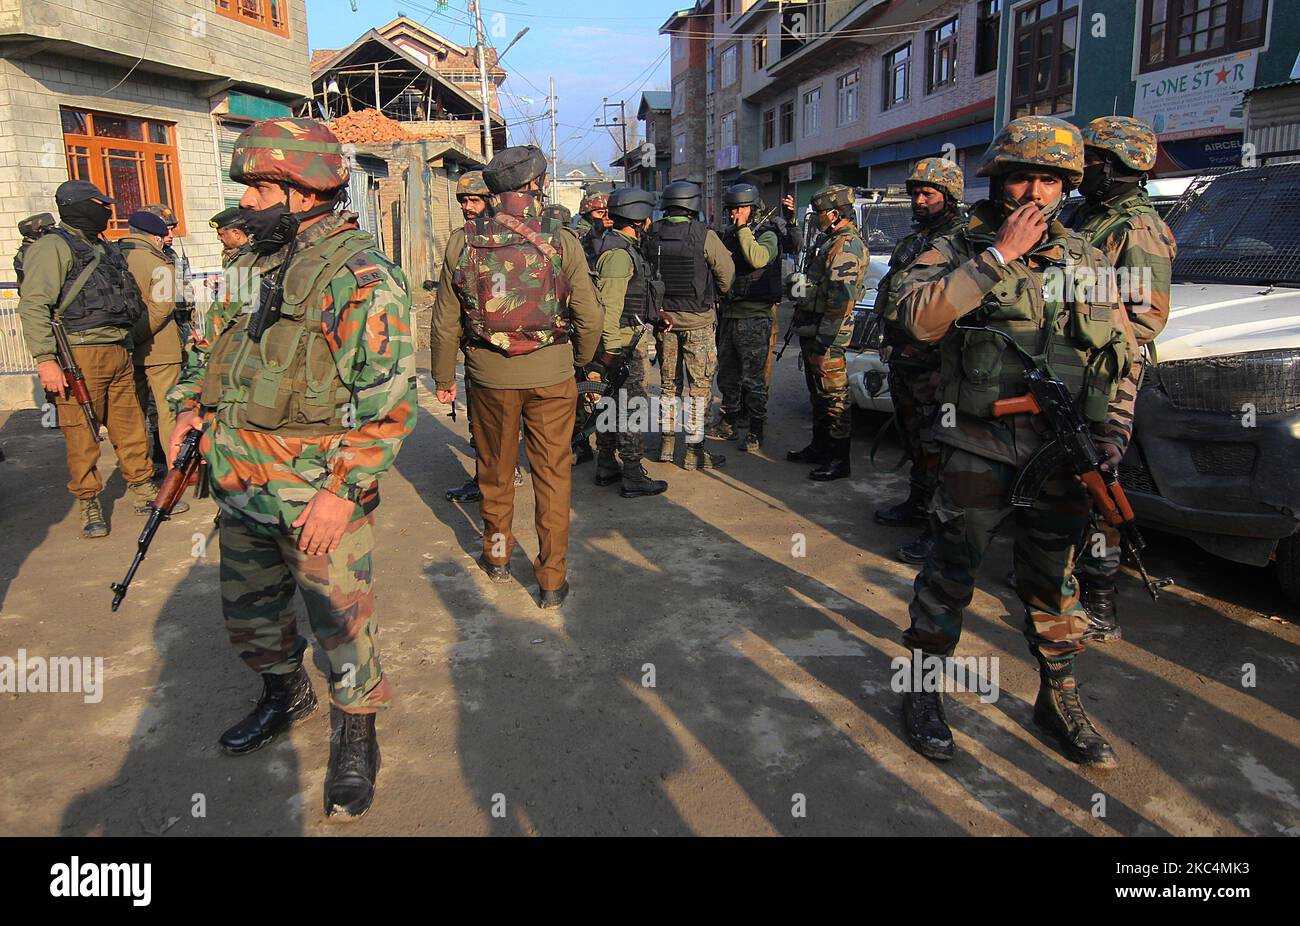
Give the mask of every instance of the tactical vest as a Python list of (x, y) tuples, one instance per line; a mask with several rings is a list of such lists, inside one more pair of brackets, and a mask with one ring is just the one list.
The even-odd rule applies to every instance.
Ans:
[(713, 275), (705, 257), (705, 241), (708, 229), (704, 223), (696, 220), (672, 222), (661, 220), (652, 224), (647, 237), (646, 248), (657, 276), (664, 283), (664, 296), (663, 309), (670, 312), (704, 312), (712, 310), (716, 295)]
[[(289, 437), (316, 437), (348, 431), (356, 424), (346, 420), (352, 397), (352, 389), (340, 374), (324, 332), (324, 293), (346, 267), (360, 287), (383, 278), (376, 262), (375, 242), (367, 232), (354, 228), (319, 240), (294, 255), (285, 275), (280, 320), (270, 326), (257, 343), (246, 336), (251, 313), (245, 307), (256, 299), (259, 287), (239, 280), (252, 265), (252, 260), (239, 260), (229, 269), (227, 279), (236, 283), (227, 292), (228, 303), (221, 314), (234, 321), (220, 333), (212, 348), (200, 400), (203, 406), (215, 408), (219, 422), (230, 427), (274, 432)], [(343, 305), (348, 294), (334, 291), (334, 304)], [(400, 271), (384, 262), (401, 282)]]
[[(725, 231), (722, 240), (732, 256), (736, 266), (736, 276), (726, 297), (730, 301), (749, 301), (775, 303), (782, 299), (781, 258), (780, 253), (763, 267), (754, 269), (745, 257), (739, 241), (739, 230), (733, 226)], [(765, 225), (752, 230), (756, 241), (767, 230), (776, 231), (771, 226)]]
[(102, 327), (130, 328), (141, 306), (139, 290), (119, 248), (111, 242), (102, 242), (102, 256), (87, 242), (57, 226), (46, 233), (59, 235), (67, 244), (72, 252), (73, 264), (64, 282), (59, 296), (58, 311), (67, 332), (76, 332)]
[(649, 265), (637, 244), (618, 232), (612, 230), (597, 241), (597, 261), (602, 253), (612, 250), (625, 250), (632, 260), (633, 274), (629, 281), (619, 322), (620, 327), (634, 327), (637, 323), (635, 316), (639, 316), (643, 321), (652, 322), (658, 319), (663, 297), (663, 284), (655, 279)]
[[(951, 219), (931, 229), (916, 231), (900, 240), (891, 255), (888, 271), (878, 283), (874, 311), (886, 323), (887, 329), (896, 338), (904, 334), (894, 329), (901, 327), (897, 299), (897, 283), (901, 275), (940, 237), (953, 233), (965, 223), (959, 219)], [(908, 339), (903, 335), (902, 340)]]
[(13, 264), (16, 276), (16, 280), (19, 288), (21, 288), (24, 277), (23, 264), (26, 252), (30, 246), (38, 238), (34, 237), (24, 237), (14, 258)]
[[(1037, 274), (1021, 259), (1010, 263), (1007, 276), (986, 295), (978, 308), (963, 319), (962, 324), (986, 326), (1006, 333), (1050, 375), (1062, 381), (1073, 394), (1085, 419), (1103, 423), (1131, 360), (1124, 332), (1114, 324), (1112, 303), (1105, 297), (1106, 285), (1087, 286), (1088, 274), (1104, 276), (1110, 263), (1074, 233), (1064, 239), (1065, 257)], [(1024, 364), (1004, 341), (992, 333), (955, 329), (941, 341), (941, 403), (953, 403), (960, 412), (984, 419), (992, 418), (992, 402), (1024, 394)], [(965, 227), (955, 235), (938, 240), (934, 245), (954, 266), (975, 256), (992, 242), (992, 236), (975, 236)], [(1076, 285), (1067, 285), (1066, 267), (1073, 268)]]
[(453, 273), (453, 284), (463, 300), (466, 325), (470, 343), (491, 348), (508, 356), (519, 356), (552, 344), (567, 343), (569, 336), (569, 286), (561, 265), (561, 224), (553, 219), (537, 217), (525, 218), (503, 212), (477, 218), (465, 224), (465, 247)]
[(592, 226), (581, 237), (581, 243), (588, 262), (589, 270), (594, 272), (595, 264), (600, 252), (600, 247), (599, 243), (605, 233), (605, 228)]

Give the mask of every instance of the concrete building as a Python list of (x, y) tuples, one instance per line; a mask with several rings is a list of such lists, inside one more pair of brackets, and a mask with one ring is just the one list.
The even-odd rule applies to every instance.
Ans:
[[(114, 239), (125, 233), (127, 214), (150, 202), (168, 202), (180, 218), (176, 235), (198, 273), (219, 271), (220, 244), (206, 222), (238, 192), (228, 181), (230, 144), (243, 127), (258, 119), (292, 113), (292, 105), (310, 94), (304, 0), (174, 0), (166, 4), (87, 3), (82, 0), (3, 0), (0, 4), (0, 121), (10, 129), (0, 136), (0, 247), (8, 267), (20, 241), (15, 224), (29, 213), (52, 211), (55, 187), (69, 178), (90, 179), (119, 201), (107, 235)], [(33, 403), (31, 366), (16, 318), (14, 282), (8, 274), (0, 277), (0, 388)]]
[(1282, 0), (1125, 0), (1021, 0), (1007, 3), (1003, 18), (995, 119), (998, 124), (1025, 112), (1051, 113), (1081, 125), (1099, 115), (1115, 113), (1147, 119), (1161, 140), (1157, 175), (1241, 164), (1246, 95), (1249, 91), (1290, 80), (1300, 45), (1300, 21), (1293, 3)]
[[(707, 206), (713, 202), (715, 192), (712, 137), (706, 122), (706, 73), (711, 53), (714, 0), (698, 0), (694, 7), (673, 13), (660, 28), (660, 33), (670, 37), (671, 83), (672, 101), (670, 119), (671, 147), (670, 180), (687, 179), (703, 184)], [(706, 208), (710, 221), (714, 214)]]
[(643, 140), (628, 151), (626, 157), (616, 158), (609, 166), (622, 170), (627, 185), (659, 193), (669, 181), (672, 170), (671, 91), (644, 91), (638, 108), (636, 117), (641, 124), (638, 134)]

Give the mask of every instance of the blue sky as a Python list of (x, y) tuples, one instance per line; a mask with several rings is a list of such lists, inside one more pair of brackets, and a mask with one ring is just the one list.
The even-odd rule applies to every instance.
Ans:
[[(692, 6), (683, 0), (643, 0), (635, 4), (593, 0), (483, 0), (484, 25), (491, 45), (501, 49), (525, 26), (529, 31), (501, 61), (509, 75), (502, 89), (502, 111), (509, 123), (545, 113), (548, 77), (556, 78), (559, 150), (562, 162), (583, 164), (594, 158), (605, 170), (619, 148), (607, 130), (593, 128), (603, 96), (629, 99), (628, 121), (633, 123), (640, 90), (669, 89), (668, 37), (659, 35), (658, 28), (674, 10)], [(381, 26), (402, 14), (461, 45), (473, 44), (466, 0), (452, 0), (440, 11), (436, 0), (355, 0), (357, 12), (351, 11), (352, 0), (306, 0), (310, 48), (342, 48), (369, 28)], [(541, 147), (549, 152), (549, 121), (543, 117), (531, 123)], [(529, 124), (513, 124), (509, 130), (512, 143), (529, 141)]]

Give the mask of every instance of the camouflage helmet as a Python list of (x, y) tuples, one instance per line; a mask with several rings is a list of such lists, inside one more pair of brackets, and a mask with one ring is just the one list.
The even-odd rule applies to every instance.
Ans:
[(964, 191), (964, 180), (961, 168), (955, 163), (945, 158), (931, 157), (918, 161), (906, 182), (906, 187), (909, 193), (913, 191), (913, 187), (917, 185), (931, 186), (945, 193), (955, 202), (961, 202)]
[(143, 207), (143, 211), (149, 212), (162, 219), (169, 228), (175, 228), (178, 224), (178, 220), (172, 208), (163, 204), (151, 204)]
[(811, 203), (814, 209), (820, 212), (836, 209), (845, 212), (850, 210), (855, 201), (855, 195), (853, 189), (843, 184), (832, 184), (820, 190), (812, 196)]
[(563, 225), (567, 225), (572, 218), (572, 214), (568, 208), (560, 204), (551, 204), (546, 206), (541, 210), (540, 215), (544, 218), (551, 219), (558, 222)]
[(540, 149), (532, 145), (508, 147), (497, 153), (483, 171), (485, 183), (493, 194), (519, 190), (525, 187), (529, 182), (546, 174), (548, 165), (546, 158)]
[(1154, 132), (1149, 124), (1139, 119), (1121, 116), (1101, 116), (1089, 122), (1082, 133), (1084, 147), (1096, 148), (1113, 153), (1124, 165), (1138, 172), (1147, 172), (1154, 168), (1157, 155), (1157, 140)]
[(580, 204), (579, 209), (579, 214), (589, 214), (595, 210), (608, 210), (608, 196), (604, 192), (593, 191), (585, 194)]
[(1083, 152), (1081, 135), (1077, 127), (1063, 120), (1047, 116), (1034, 115), (1019, 117), (1006, 124), (990, 144), (979, 165), (977, 175), (983, 177), (1001, 176), (1026, 167), (1044, 168), (1065, 174), (1069, 185), (1076, 187), (1083, 177)]
[(348, 183), (349, 168), (338, 139), (326, 125), (316, 120), (303, 118), (278, 118), (258, 122), (243, 131), (235, 142), (230, 169), (230, 179), (246, 184), (261, 181), (285, 182), (307, 191), (326, 193), (334, 191)]
[(492, 195), (488, 188), (481, 170), (476, 170), (463, 173), (457, 181), (456, 194), (457, 199), (467, 196), (477, 196), (486, 198)]
[(57, 224), (54, 216), (47, 212), (29, 216), (20, 221), (17, 226), (19, 233), (25, 238), (40, 234)]

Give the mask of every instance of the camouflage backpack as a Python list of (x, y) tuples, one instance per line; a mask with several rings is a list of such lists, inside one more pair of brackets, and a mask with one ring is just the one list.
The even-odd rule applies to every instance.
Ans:
[(466, 246), (453, 274), (453, 284), (464, 300), (466, 323), (472, 338), (508, 356), (522, 355), (552, 344), (569, 341), (569, 285), (561, 267), (561, 224), (541, 217), (523, 218), (503, 212), (491, 217), (481, 217), (465, 224)]

